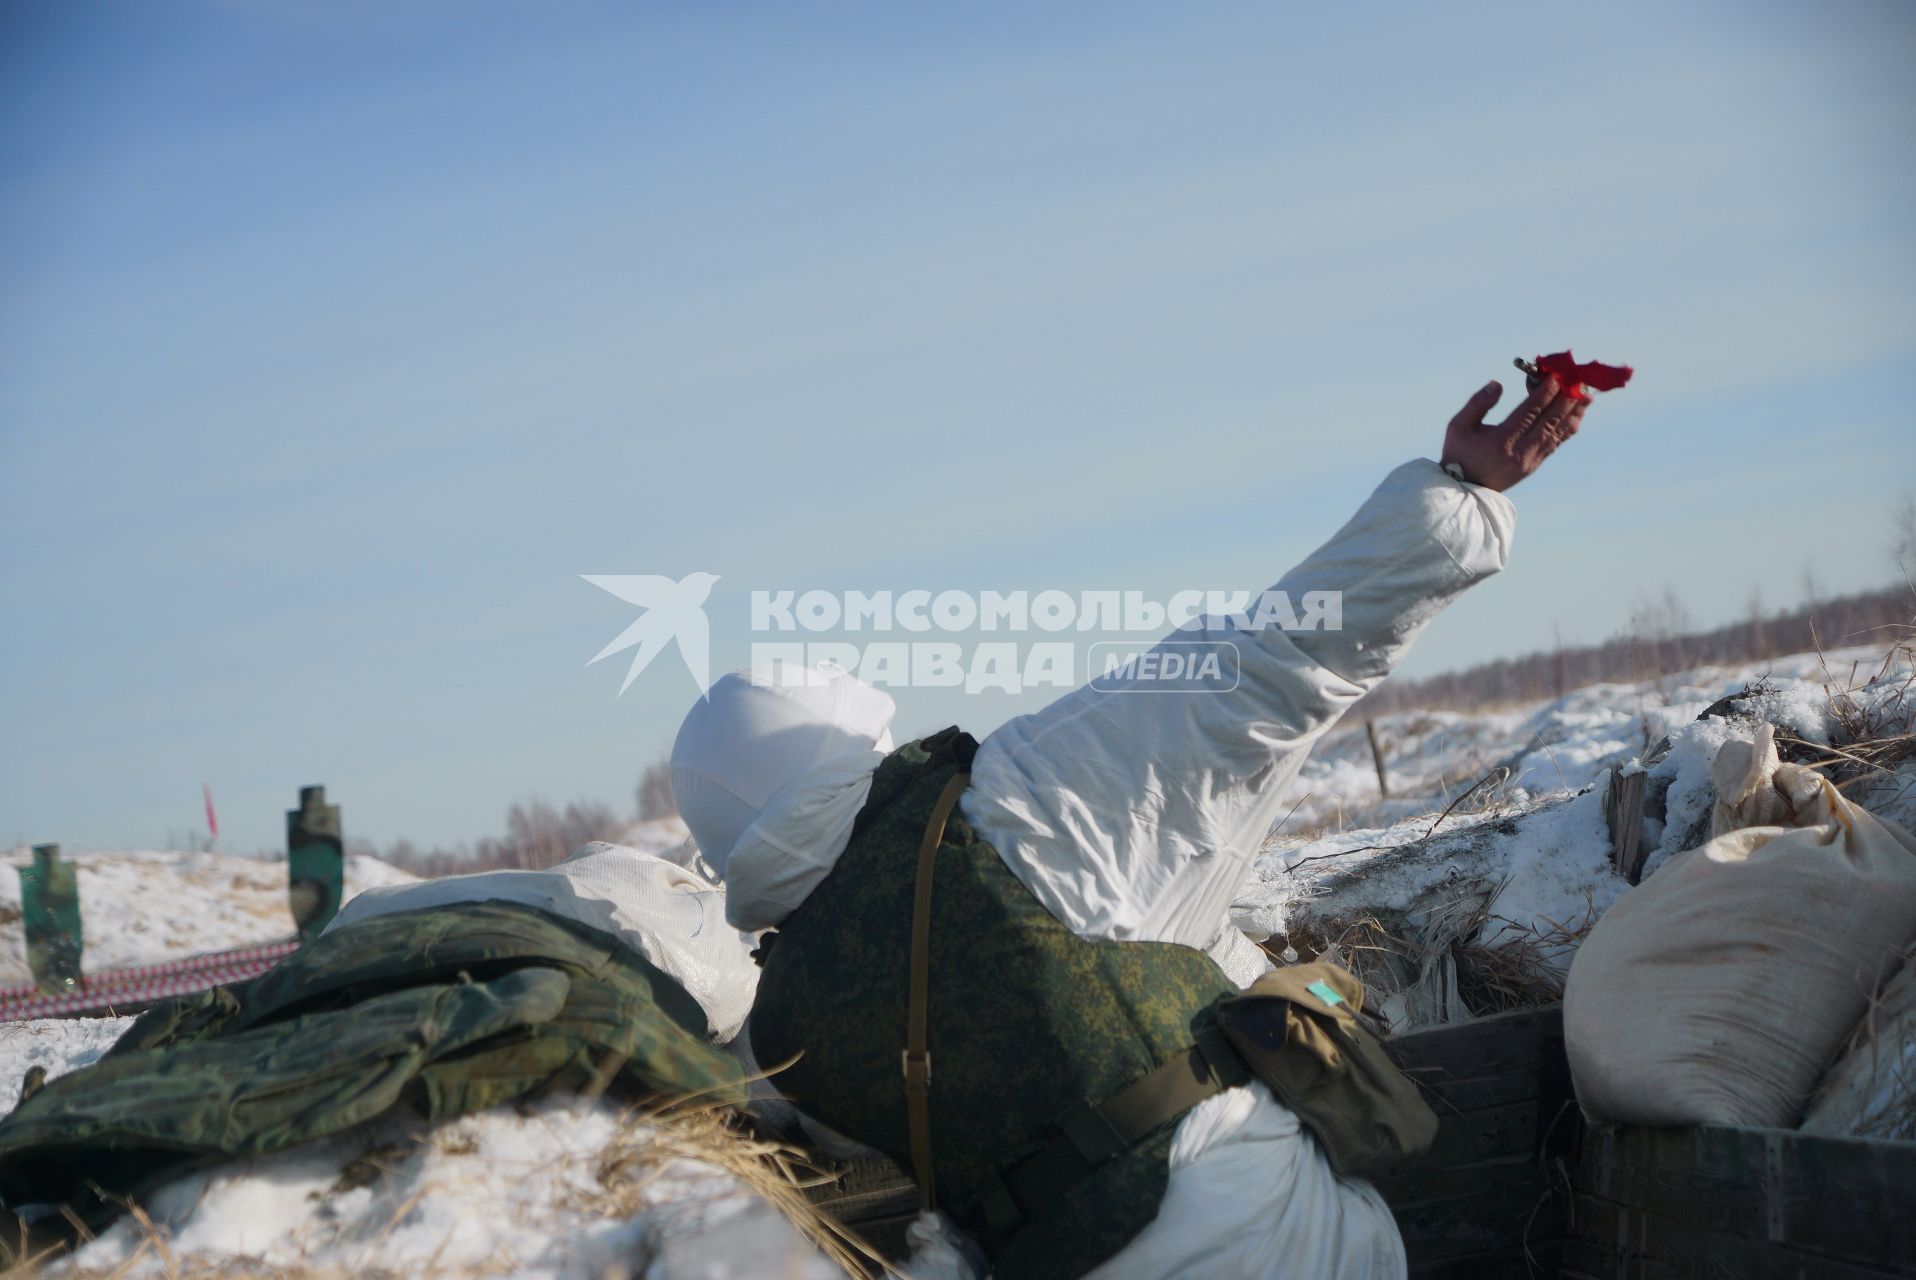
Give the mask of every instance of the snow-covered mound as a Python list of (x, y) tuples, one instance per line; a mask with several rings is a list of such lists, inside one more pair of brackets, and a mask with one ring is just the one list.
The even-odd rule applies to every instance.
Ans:
[[(717, 1121), (658, 1124), (604, 1102), (582, 1105), (550, 1099), (525, 1110), (497, 1109), (433, 1128), (408, 1120), (372, 1122), (333, 1140), (187, 1177), (166, 1188), (148, 1206), (151, 1226), (126, 1217), (68, 1261), (45, 1268), (42, 1274), (153, 1276), (220, 1274), (565, 1277), (645, 1276), (657, 1280), (725, 1276), (835, 1277), (843, 1275), (737, 1174), (701, 1156), (746, 1139), (716, 1132)], [(0, 1081), (15, 1082), (34, 1063), (56, 1076), (95, 1060), (133, 1019), (117, 1018), (0, 1025)]]
[[(1769, 716), (1805, 738), (1823, 731), (1831, 693), (1865, 682), (1882, 667), (1886, 654), (1880, 645), (1787, 656), (1745, 665), (1703, 667), (1636, 684), (1599, 684), (1575, 690), (1558, 699), (1484, 712), (1415, 711), (1376, 718), (1375, 727), (1384, 755), (1392, 800), (1381, 800), (1371, 750), (1361, 722), (1346, 725), (1313, 750), (1283, 802), (1288, 816), (1278, 834), (1356, 827), (1377, 827), (1438, 810), (1485, 773), (1500, 766), (1511, 771), (1505, 786), (1536, 795), (1579, 790), (1600, 778), (1611, 765), (1643, 754), (1720, 699), (1765, 680), (1778, 691)], [(1907, 663), (1892, 662), (1889, 674), (1907, 671)]]
[[(205, 852), (134, 851), (63, 854), (75, 869), (80, 893), (85, 968), (88, 972), (161, 962), (195, 954), (287, 939), (296, 931), (289, 907), (286, 863)], [(22, 921), (19, 878), (13, 868), (27, 864), (29, 851), (17, 848), (0, 868), (0, 987), (29, 982)], [(372, 857), (351, 855), (343, 868), (346, 899), (366, 889), (416, 880), (408, 873)]]
[[(1415, 713), (1378, 720), (1394, 798), (1382, 801), (1362, 725), (1329, 740), (1303, 769), (1292, 793), (1297, 811), (1273, 835), (1231, 913), (1237, 926), (1280, 952), (1325, 953), (1365, 975), (1397, 1028), (1488, 1013), (1511, 984), (1525, 983), (1545, 995), (1566, 969), (1582, 934), (1631, 886), (1613, 867), (1603, 785), (1611, 766), (1648, 767), (1643, 875), (1706, 838), (1714, 793), (1708, 771), (1718, 749), (1731, 738), (1750, 739), (1760, 718), (1813, 745), (1842, 741), (1845, 717), (1875, 716), (1907, 731), (1911, 704), (1909, 654), (1874, 647), (1798, 656), (1745, 666), (1702, 668), (1641, 685), (1598, 685), (1528, 708), (1477, 715)], [(1889, 773), (1864, 771), (1846, 786), (1852, 798), (1890, 820), (1916, 826), (1916, 760)], [(1738, 701), (1735, 717), (1696, 718), (1722, 699), (1755, 687), (1763, 691)], [(1367, 825), (1338, 825), (1356, 815)]]

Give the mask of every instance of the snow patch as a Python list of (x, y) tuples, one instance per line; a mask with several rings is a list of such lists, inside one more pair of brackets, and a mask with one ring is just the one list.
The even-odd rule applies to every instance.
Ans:
[[(286, 862), (206, 852), (135, 851), (64, 854), (75, 870), (80, 894), (85, 971), (90, 972), (156, 963), (202, 953), (284, 940), (296, 933), (289, 906)], [(26, 960), (18, 868), (27, 864), (29, 853), (20, 848), (0, 868), (0, 987), (31, 982)], [(350, 855), (344, 864), (344, 897), (348, 900), (367, 889), (417, 881), (416, 876), (369, 856)]]

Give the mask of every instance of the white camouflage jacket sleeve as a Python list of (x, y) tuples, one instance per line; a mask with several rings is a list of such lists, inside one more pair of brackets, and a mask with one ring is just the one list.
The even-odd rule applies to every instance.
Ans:
[(1080, 687), (1037, 713), (1011, 720), (987, 738), (976, 757), (962, 812), (1049, 910), (1082, 937), (1172, 942), (1203, 948), (1215, 940), (1285, 792), (1309, 750), (1349, 706), (1386, 676), (1428, 621), (1457, 595), (1504, 566), (1514, 530), (1514, 510), (1504, 495), (1448, 477), (1435, 463), (1419, 459), (1394, 469), (1343, 528), (1275, 585), (1295, 603), (1308, 591), (1342, 592), (1341, 630), (1245, 630), (1227, 620), (1170, 636), (1173, 641), (1229, 640), (1238, 648), (1239, 679), (1234, 690), (1142, 695)]

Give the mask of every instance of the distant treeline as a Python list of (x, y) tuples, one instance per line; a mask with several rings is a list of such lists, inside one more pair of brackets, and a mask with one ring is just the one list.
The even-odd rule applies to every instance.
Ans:
[(1465, 670), (1414, 681), (1388, 680), (1358, 704), (1357, 716), (1375, 716), (1413, 710), (1468, 710), (1549, 699), (1592, 684), (1650, 681), (1698, 666), (1752, 662), (1806, 651), (1880, 643), (1886, 651), (1897, 639), (1909, 640), (1916, 615), (1916, 593), (1906, 586), (1816, 601), (1795, 609), (1767, 614), (1754, 602), (1746, 619), (1707, 631), (1695, 632), (1673, 592), (1637, 608), (1624, 631), (1600, 645), (1568, 647), (1485, 663)]
[(382, 850), (366, 842), (356, 842), (352, 851), (369, 854), (423, 877), (502, 869), (542, 869), (558, 863), (582, 845), (595, 840), (617, 840), (631, 820), (618, 817), (611, 806), (598, 801), (582, 800), (569, 803), (562, 810), (541, 799), (512, 804), (507, 814), (505, 835), (480, 838), (475, 844), (421, 849), (404, 839)]
[[(351, 841), (351, 852), (371, 855), (423, 877), (502, 869), (542, 869), (554, 865), (591, 841), (617, 841), (633, 821), (618, 814), (611, 805), (595, 800), (577, 800), (560, 809), (541, 799), (514, 803), (507, 812), (504, 835), (482, 838), (474, 844), (422, 849), (403, 839), (382, 850), (366, 841)], [(662, 761), (644, 768), (635, 789), (636, 813), (639, 821), (665, 818), (676, 813), (667, 767)]]

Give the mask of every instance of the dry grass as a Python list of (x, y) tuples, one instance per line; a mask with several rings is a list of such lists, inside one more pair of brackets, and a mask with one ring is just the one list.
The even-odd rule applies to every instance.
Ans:
[(1460, 994), (1473, 1013), (1482, 1016), (1560, 1003), (1570, 958), (1596, 923), (1598, 914), (1593, 901), (1586, 899), (1586, 912), (1580, 920), (1561, 922), (1544, 918), (1541, 927), (1490, 914), (1486, 908), (1453, 948)]
[(1337, 923), (1334, 934), (1320, 934), (1306, 927), (1295, 929), (1286, 938), (1286, 954), (1275, 954), (1278, 963), (1326, 962), (1346, 968), (1365, 986), (1364, 1009), (1384, 1016), (1387, 1005), (1401, 998), (1403, 1004), (1390, 1030), (1397, 1031), (1452, 1021), (1461, 1011), (1453, 949), (1468, 921), (1480, 915), (1485, 899), (1468, 892), (1442, 902), (1434, 909), (1420, 913), (1415, 923), (1393, 912), (1369, 912)]
[(1778, 733), (1779, 746), (1792, 748), (1792, 760), (1822, 770), (1840, 790), (1893, 779), (1899, 767), (1916, 758), (1916, 622), (1895, 628), (1895, 638), (1873, 670), (1854, 663), (1846, 672), (1832, 673), (1819, 646), (1829, 718), (1833, 728), (1829, 743), (1810, 743), (1791, 735)]
[(645, 1188), (674, 1160), (687, 1159), (718, 1167), (739, 1179), (758, 1196), (778, 1209), (809, 1242), (834, 1261), (850, 1277), (890, 1269), (881, 1255), (810, 1201), (804, 1190), (831, 1180), (833, 1175), (818, 1166), (802, 1148), (752, 1135), (736, 1111), (724, 1106), (710, 1105), (628, 1113), (613, 1141), (600, 1154), (597, 1173), (602, 1191), (583, 1206), (607, 1216), (628, 1217), (643, 1207)]
[[(1300, 858), (1285, 864), (1287, 874), (1308, 863), (1342, 858), (1364, 852), (1397, 851), (1416, 847), (1429, 841), (1443, 823), (1454, 815), (1473, 817), (1499, 816), (1510, 808), (1509, 783), (1513, 772), (1507, 766), (1499, 765), (1492, 768), (1459, 793), (1430, 823), (1421, 835), (1401, 844), (1389, 845), (1363, 845)], [(1280, 839), (1281, 823), (1260, 845), (1259, 856), (1311, 841), (1327, 833), (1322, 827), (1306, 828), (1291, 837)]]
[(1366, 987), (1366, 1008), (1374, 1010), (1398, 996), (1406, 1000), (1409, 1025), (1398, 1030), (1555, 1004), (1561, 1000), (1568, 960), (1597, 921), (1595, 903), (1588, 903), (1582, 919), (1525, 924), (1489, 911), (1504, 885), (1500, 883), (1466, 889), (1418, 911), (1414, 918), (1388, 912), (1368, 913), (1342, 922), (1329, 935), (1302, 928), (1266, 942), (1265, 948), (1279, 964), (1320, 960), (1347, 968)]

